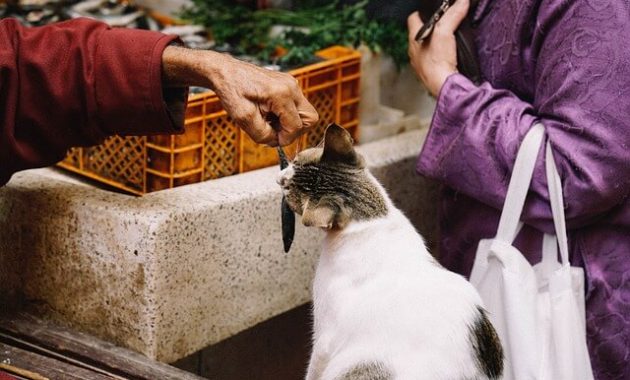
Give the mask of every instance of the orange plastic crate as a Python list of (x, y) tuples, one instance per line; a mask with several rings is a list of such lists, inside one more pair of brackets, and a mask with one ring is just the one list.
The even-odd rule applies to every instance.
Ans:
[[(233, 124), (214, 93), (210, 91), (202, 94), (191, 95), (188, 100), (185, 122), (185, 133), (180, 135), (129, 137), (114, 136), (106, 140), (100, 145), (88, 148), (74, 148), (59, 165), (63, 168), (133, 194), (140, 195), (151, 192), (249, 171), (273, 165), (278, 163), (276, 150), (253, 142), (248, 135)], [(317, 145), (321, 141), (326, 126), (334, 121), (349, 130), (356, 140), (358, 136), (358, 116), (360, 73), (360, 53), (350, 48), (335, 46), (317, 52), (324, 61), (288, 72), (298, 79), (303, 92), (319, 113), (320, 119), (316, 127), (300, 138), (300, 141), (287, 148), (288, 155), (294, 154), (297, 146), (306, 147)]]

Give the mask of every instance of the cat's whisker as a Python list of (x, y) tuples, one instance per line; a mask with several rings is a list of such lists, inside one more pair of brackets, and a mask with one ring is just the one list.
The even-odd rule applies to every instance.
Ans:
[(301, 137), (296, 143), (295, 153), (293, 159), (290, 161), (292, 162), (294, 161), (298, 154), (298, 153), (302, 151), (302, 144), (303, 140)]

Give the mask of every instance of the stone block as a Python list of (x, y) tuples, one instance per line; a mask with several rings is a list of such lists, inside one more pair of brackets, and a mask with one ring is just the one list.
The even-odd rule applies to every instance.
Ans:
[[(0, 188), (0, 305), (4, 308), (26, 306), (63, 323), (166, 362), (172, 362), (309, 301), (311, 281), (323, 232), (298, 226), (293, 247), (287, 255), (282, 250), (280, 214), (281, 192), (274, 180), (279, 168), (273, 167), (239, 175), (135, 197), (104, 190), (53, 169), (39, 169), (16, 174), (6, 187)], [(410, 132), (360, 147), (370, 167), (391, 193), (392, 197), (431, 242), (435, 238), (436, 185), (414, 174), (414, 162), (425, 136), (425, 130)]]

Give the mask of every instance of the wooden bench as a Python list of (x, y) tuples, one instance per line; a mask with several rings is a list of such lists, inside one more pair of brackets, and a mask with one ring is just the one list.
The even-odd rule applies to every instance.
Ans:
[(111, 344), (89, 335), (73, 331), (23, 312), (14, 314), (0, 316), (0, 379), (10, 378), (36, 380), (128, 380), (199, 380), (203, 378), (168, 365), (154, 361), (138, 353)]

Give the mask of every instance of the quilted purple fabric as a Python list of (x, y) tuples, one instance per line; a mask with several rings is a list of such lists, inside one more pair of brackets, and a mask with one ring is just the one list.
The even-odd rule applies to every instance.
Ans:
[[(478, 52), (485, 82), (477, 86), (459, 74), (450, 75), (441, 91), (429, 134), (417, 163), (418, 173), (440, 180), (445, 184), (441, 212), (441, 260), (446, 267), (466, 275), (470, 273), (477, 241), (495, 234), (516, 152), (527, 130), (536, 122), (544, 123), (563, 182), (572, 263), (585, 267), (587, 279), (587, 337), (596, 379), (630, 379), (630, 15), (630, 2), (626, 0), (481, 0), (475, 13)], [(528, 224), (515, 243), (533, 264), (540, 260), (541, 231), (553, 232), (542, 153), (540, 156), (522, 219)]]

